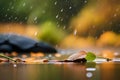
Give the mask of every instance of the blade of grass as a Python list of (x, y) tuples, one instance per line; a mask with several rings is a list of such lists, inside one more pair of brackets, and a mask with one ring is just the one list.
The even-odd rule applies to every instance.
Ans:
[(0, 54), (0, 57), (2, 57), (10, 60), (16, 62), (16, 60), (14, 60), (14, 59), (3, 54)]

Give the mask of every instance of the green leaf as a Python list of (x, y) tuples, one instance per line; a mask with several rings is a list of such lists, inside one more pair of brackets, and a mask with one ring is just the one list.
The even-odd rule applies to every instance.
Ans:
[(88, 52), (85, 58), (87, 61), (92, 61), (96, 59), (96, 55), (94, 53), (90, 52)]

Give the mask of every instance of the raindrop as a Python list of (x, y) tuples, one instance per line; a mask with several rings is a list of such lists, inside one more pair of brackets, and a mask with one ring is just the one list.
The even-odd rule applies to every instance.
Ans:
[(58, 27), (60, 27), (59, 23), (57, 26)]
[(84, 3), (87, 3), (89, 1), (85, 0)]
[(17, 20), (17, 17), (13, 18), (16, 20)]
[(53, 4), (57, 5), (57, 1)]
[(81, 26), (81, 24), (78, 24), (78, 26)]
[(60, 15), (56, 15), (56, 18), (60, 17), (58, 16)]
[(32, 6), (29, 8), (32, 9), (34, 7)]
[(34, 35), (37, 36), (38, 32), (35, 32)]
[(12, 6), (11, 9), (14, 9), (14, 6)]
[(6, 13), (5, 17), (9, 16), (7, 15)]
[(63, 18), (61, 18), (60, 21), (63, 21)]
[(49, 60), (50, 59), (53, 57), (50, 53), (48, 56)]
[(117, 15), (116, 12), (113, 16), (114, 17), (118, 16)]
[(38, 20), (37, 19), (37, 17), (34, 17), (34, 21)]
[(65, 10), (61, 9), (60, 12), (63, 12)]
[(77, 32), (76, 28), (74, 31), (74, 35), (76, 36)]
[(116, 11), (117, 13), (120, 9), (120, 8), (117, 8)]
[(10, 11), (9, 7), (7, 10), (8, 11)]
[(25, 17), (25, 21), (26, 20), (29, 18)]
[(63, 26), (63, 29), (66, 29), (66, 26)]
[(22, 7), (23, 5), (23, 7), (26, 6), (26, 3), (23, 3)]
[(72, 9), (71, 5), (69, 8), (70, 9)]
[(17, 65), (15, 64), (13, 64), (13, 67), (17, 67)]
[(95, 26), (95, 25), (93, 25), (92, 27), (94, 30)]
[(115, 52), (114, 55), (117, 56), (120, 54), (117, 52)]
[(86, 76), (89, 78), (90, 78), (94, 75), (90, 72), (89, 72), (85, 74), (87, 75)]

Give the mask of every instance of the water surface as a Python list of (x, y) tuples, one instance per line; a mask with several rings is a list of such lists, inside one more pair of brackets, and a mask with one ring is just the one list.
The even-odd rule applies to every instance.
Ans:
[(0, 80), (119, 80), (120, 78), (119, 73), (120, 75), (120, 63), (118, 62), (108, 62), (98, 63), (90, 62), (85, 64), (75, 63), (53, 63), (37, 64), (17, 64), (17, 66), (16, 67), (11, 64), (0, 64)]

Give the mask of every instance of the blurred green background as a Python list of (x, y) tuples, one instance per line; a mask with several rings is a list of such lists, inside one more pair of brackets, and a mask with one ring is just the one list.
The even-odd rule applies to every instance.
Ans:
[(57, 0), (1, 0), (0, 3), (0, 33), (6, 33), (11, 32), (16, 34), (20, 34), (24, 35), (29, 36), (36, 39), (45, 41), (55, 46), (63, 48), (77, 48), (92, 47), (96, 46), (99, 47), (108, 46), (112, 46), (119, 47), (120, 45), (120, 41), (119, 43), (120, 37), (120, 1), (116, 0), (61, 0), (63, 1)]

